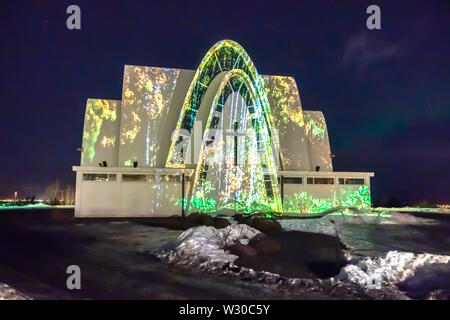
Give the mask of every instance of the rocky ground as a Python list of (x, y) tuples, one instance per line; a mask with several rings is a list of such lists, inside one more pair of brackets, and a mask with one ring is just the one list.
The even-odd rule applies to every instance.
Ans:
[[(28, 212), (1, 212), (0, 217), (0, 283), (9, 284), (0, 288), (0, 297), (44, 299), (287, 299), (448, 299), (450, 273), (449, 268), (450, 244), (450, 220), (431, 213), (427, 215), (378, 212), (336, 212), (318, 219), (284, 219), (277, 222), (257, 219), (225, 219), (191, 215), (190, 219), (74, 219), (72, 210)], [(72, 264), (78, 264), (82, 271), (82, 290), (73, 292), (66, 288), (66, 267)]]
[(318, 219), (281, 219), (277, 228), (275, 223), (261, 219), (259, 229), (267, 231), (267, 235), (256, 229), (240, 223), (247, 223), (254, 226), (258, 223), (255, 219), (236, 221), (222, 229), (204, 226), (192, 228), (183, 233), (173, 247), (154, 251), (154, 255), (166, 262), (192, 270), (199, 270), (272, 285), (278, 289), (297, 291), (307, 289), (342, 298), (385, 299), (448, 299), (450, 291), (450, 250), (448, 233), (450, 225), (440, 219), (436, 220), (429, 216), (424, 218), (402, 213), (382, 214), (353, 210), (353, 212), (336, 212)]
[[(268, 299), (330, 299), (334, 298), (324, 294), (311, 292), (285, 292), (277, 290), (266, 284), (229, 277), (219, 277), (213, 274), (203, 273), (181, 268), (175, 268), (145, 253), (161, 248), (170, 247), (184, 231), (152, 226), (152, 222), (140, 219), (135, 220), (99, 219), (74, 219), (72, 210), (49, 211), (4, 212), (0, 213), (0, 283), (4, 283), (33, 299)], [(73, 263), (81, 267), (81, 290), (68, 290), (66, 286), (67, 275), (66, 268)]]

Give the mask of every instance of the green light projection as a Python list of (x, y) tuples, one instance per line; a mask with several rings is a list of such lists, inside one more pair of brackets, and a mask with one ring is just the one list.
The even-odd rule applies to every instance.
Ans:
[(124, 81), (122, 103), (122, 111), (120, 141), (120, 164), (126, 166), (132, 166), (133, 162), (136, 161), (146, 166), (153, 167), (157, 166), (157, 158), (160, 151), (160, 141), (165, 138), (161, 129), (164, 125), (163, 119), (168, 116), (170, 103), (179, 74), (180, 69), (169, 69), (152, 67), (130, 66), (126, 66), (124, 73)]
[(100, 99), (88, 99), (86, 106), (85, 121), (83, 132), (83, 151), (81, 161), (81, 165), (97, 165), (96, 160), (101, 161), (106, 159), (95, 159), (96, 153), (100, 151), (104, 153), (106, 150), (115, 148), (117, 143), (116, 132), (115, 128), (119, 125), (116, 122), (118, 109), (120, 105), (119, 101)]
[[(187, 190), (187, 199), (171, 199), (172, 203), (183, 206), (191, 212), (195, 210), (207, 213), (228, 209), (244, 213), (262, 212), (267, 214), (287, 212), (291, 213), (321, 212), (336, 206), (370, 207), (370, 191), (366, 185), (358, 189), (341, 188), (329, 199), (320, 199), (304, 191), (285, 197), (282, 205), (276, 166), (280, 156), (282, 166), (299, 163), (299, 145), (289, 144), (290, 150), (277, 154), (280, 144), (275, 130), (279, 130), (284, 148), (286, 140), (305, 132), (313, 147), (328, 143), (325, 119), (302, 111), (297, 85), (292, 77), (276, 76), (260, 76), (248, 55), (240, 45), (230, 40), (217, 42), (208, 52), (196, 72), (185, 97), (167, 158), (160, 155), (160, 141), (164, 139), (163, 120), (167, 117), (180, 70), (132, 66), (126, 66), (122, 102), (98, 99), (90, 99), (87, 104), (83, 143), (82, 165), (96, 165), (97, 158), (103, 160), (120, 146), (119, 166), (132, 166), (134, 160), (146, 166), (185, 168), (183, 156), (174, 147), (185, 137), (180, 134), (180, 130), (186, 130), (191, 134), (201, 103), (212, 80), (218, 75), (217, 80), (222, 79), (209, 110), (209, 115), (200, 150), (199, 162)], [(156, 182), (152, 192), (156, 194), (155, 206), (161, 206), (160, 196), (167, 191)], [(117, 134), (110, 134), (109, 127), (117, 128)], [(325, 169), (328, 158), (318, 163)], [(222, 133), (214, 134), (214, 129)], [(301, 169), (283, 169), (300, 171)]]
[(276, 173), (276, 165), (268, 127), (265, 119), (261, 101), (247, 74), (241, 70), (236, 69), (228, 72), (222, 80), (212, 105), (202, 143), (200, 161), (196, 168), (191, 203), (191, 207), (202, 212), (215, 212), (227, 209), (247, 213), (257, 211), (264, 211), (281, 212), (281, 202)]
[(303, 140), (292, 141), (292, 136), (301, 136), (304, 131), (304, 116), (299, 93), (295, 79), (288, 76), (272, 76), (262, 75), (261, 78), (264, 84), (266, 95), (270, 104), (270, 109), (274, 116), (274, 127), (278, 130), (279, 136), (281, 166), (285, 170), (293, 170), (291, 168), (296, 168), (294, 170), (299, 170), (302, 166), (304, 161), (310, 163), (307, 158), (307, 154), (301, 154)]
[[(310, 193), (306, 192), (295, 193), (289, 196), (285, 196), (283, 204), (283, 212), (287, 214), (320, 213), (336, 207), (348, 207), (362, 209), (366, 209), (371, 207), (371, 200), (370, 191), (367, 186), (361, 186), (357, 189), (343, 189), (334, 193), (332, 197), (326, 199), (314, 197)], [(227, 208), (245, 213), (255, 213), (264, 212), (269, 218), (274, 213), (269, 206), (263, 204), (259, 204), (249, 207), (244, 197), (235, 203), (223, 207), (218, 210), (216, 202), (213, 198), (207, 198), (199, 196), (193, 198), (191, 202), (191, 207), (201, 212), (216, 212), (223, 208)], [(177, 198), (176, 204), (181, 205), (181, 200)]]
[(322, 118), (318, 120), (314, 119), (311, 115), (307, 114), (304, 114), (305, 124), (305, 129), (306, 133), (313, 141), (316, 140), (323, 140), (325, 136), (326, 129), (327, 129), (325, 120), (326, 119)]
[(346, 188), (334, 193), (330, 199), (315, 198), (306, 192), (296, 193), (290, 196), (285, 196), (283, 207), (283, 212), (296, 213), (318, 213), (340, 206), (362, 208), (370, 208), (371, 202), (370, 189), (366, 186), (361, 186), (356, 190)]
[(224, 40), (215, 44), (207, 53), (200, 64), (194, 76), (183, 104), (181, 113), (175, 131), (174, 139), (171, 141), (171, 145), (166, 163), (166, 167), (173, 167), (184, 168), (184, 153), (175, 151), (175, 145), (182, 143), (185, 138), (180, 132), (181, 129), (186, 130), (190, 133), (192, 133), (194, 123), (202, 100), (213, 78), (223, 71), (230, 71), (236, 69), (242, 70), (248, 77), (261, 103), (266, 121), (269, 128), (269, 134), (272, 138), (272, 142), (277, 151), (279, 146), (277, 136), (272, 137), (271, 128), (273, 128), (273, 120), (267, 99), (263, 84), (252, 61), (244, 49), (236, 42), (229, 40)]

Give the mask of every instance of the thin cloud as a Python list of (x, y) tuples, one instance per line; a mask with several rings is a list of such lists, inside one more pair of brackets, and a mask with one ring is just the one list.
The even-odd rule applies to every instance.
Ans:
[(372, 65), (378, 62), (399, 57), (405, 52), (405, 45), (401, 43), (393, 44), (386, 44), (375, 38), (364, 34), (350, 38), (346, 45), (341, 63), (345, 66), (354, 67), (359, 75)]

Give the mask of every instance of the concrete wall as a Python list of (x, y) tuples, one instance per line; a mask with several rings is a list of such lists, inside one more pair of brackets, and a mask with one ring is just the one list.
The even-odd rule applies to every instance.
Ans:
[[(83, 149), (81, 166), (97, 166), (100, 161), (107, 161), (109, 166), (132, 166), (134, 161), (138, 161), (138, 167), (165, 168), (171, 139), (171, 135), (179, 118), (183, 102), (195, 72), (191, 70), (125, 65), (124, 70), (122, 101), (99, 99), (89, 99), (87, 103), (83, 136)], [(328, 134), (323, 113), (316, 111), (302, 111), (299, 92), (294, 78), (279, 76), (262, 76), (271, 108), (275, 127), (280, 136), (281, 170), (312, 171), (319, 165), (321, 171), (332, 171)], [(213, 81), (200, 107), (198, 120), (202, 120), (201, 136), (211, 107), (210, 102), (216, 92), (215, 88), (223, 75), (219, 74)], [(194, 160), (197, 160), (199, 148), (191, 145), (189, 149), (190, 164), (187, 168), (194, 168)]]
[(268, 101), (270, 105), (275, 127), (278, 131), (280, 144), (281, 162), (281, 170), (306, 171), (311, 170), (310, 163), (310, 158), (303, 120), (303, 112), (298, 88), (294, 78), (285, 76), (268, 76), (264, 75), (263, 78)]
[(120, 123), (120, 118), (121, 102), (116, 100), (96, 99), (88, 99), (86, 105), (85, 117), (84, 122), (81, 161), (81, 166), (98, 166), (98, 162), (107, 161), (108, 166), (118, 166), (118, 160), (119, 135)]
[(154, 171), (148, 172), (138, 169), (134, 171), (119, 171), (115, 169), (102, 168), (74, 167), (77, 172), (75, 216), (80, 217), (157, 217), (182, 216), (181, 202), (182, 196), (182, 172), (177, 172)]
[[(122, 101), (99, 99), (91, 99), (87, 101), (83, 135), (83, 150), (81, 156), (81, 167), (73, 167), (77, 174), (76, 197), (76, 216), (109, 217), (166, 216), (181, 215), (182, 184), (180, 178), (172, 178), (170, 176), (187, 172), (192, 175), (200, 149), (193, 144), (188, 148), (192, 164), (185, 169), (173, 169), (165, 168), (172, 134), (180, 117), (182, 106), (195, 72), (191, 70), (137, 66), (126, 65), (124, 70)], [(315, 201), (319, 199), (333, 202), (342, 195), (358, 191), (362, 185), (370, 188), (370, 173), (333, 172), (331, 152), (327, 128), (324, 116), (321, 111), (303, 111), (298, 88), (294, 78), (281, 76), (261, 76), (264, 83), (272, 114), (274, 127), (278, 132), (280, 144), (281, 162), (278, 174), (287, 177), (299, 177), (303, 179), (301, 184), (287, 182), (283, 185), (284, 201), (303, 193)], [(219, 74), (210, 86), (200, 106), (198, 120), (202, 120), (198, 134), (203, 135), (207, 117), (211, 109), (210, 105), (223, 74)], [(83, 179), (84, 174), (107, 174), (115, 175), (115, 180), (93, 181)], [(364, 178), (364, 184), (359, 185), (340, 185), (338, 180), (340, 178)], [(332, 178), (334, 184), (308, 184), (307, 177)], [(142, 181), (125, 181), (122, 176), (130, 174), (142, 174), (147, 177)], [(192, 176), (190, 181), (185, 184), (185, 198), (192, 192)], [(108, 168), (101, 168), (98, 164), (107, 160)], [(134, 160), (138, 162), (138, 168), (132, 168)], [(319, 172), (314, 171), (320, 166)]]
[[(75, 217), (155, 217), (182, 216), (181, 202), (182, 196), (182, 175), (185, 174), (186, 179), (184, 196), (188, 196), (188, 189), (192, 180), (193, 170), (179, 169), (153, 169), (73, 167), (77, 174)], [(325, 172), (282, 171), (278, 174), (284, 178), (283, 191), (283, 204), (284, 214), (315, 212), (316, 208), (311, 206), (311, 200), (319, 207), (322, 200), (335, 206), (344, 205), (349, 194), (360, 191), (362, 187), (367, 187), (370, 194), (370, 178), (374, 173), (360, 172)], [(308, 178), (333, 178), (333, 184), (308, 184)], [(364, 179), (361, 185), (339, 184), (339, 179)], [(91, 175), (103, 175), (105, 181), (89, 181), (82, 177), (86, 174)], [(144, 176), (138, 181), (126, 181), (130, 175), (134, 177), (138, 175)], [(358, 203), (354, 206), (367, 206), (371, 203)], [(292, 211), (292, 199), (297, 202), (293, 205), (296, 209)], [(302, 182), (298, 184), (298, 178), (302, 178)], [(190, 181), (186, 178), (191, 177)]]
[[(317, 172), (313, 171), (309, 172), (281, 171), (277, 173), (283, 177), (283, 207), (284, 213), (298, 213), (319, 212), (318, 208), (330, 205), (331, 207), (342, 206), (367, 207), (371, 205), (370, 200), (370, 178), (375, 175), (370, 172)], [(323, 184), (317, 182), (324, 182), (324, 179), (332, 179), (332, 184)], [(351, 182), (356, 184), (347, 184)]]
[(124, 69), (124, 75), (122, 95), (122, 107), (120, 129), (119, 166), (132, 166), (134, 161), (138, 161), (138, 167), (164, 167), (172, 132), (175, 128), (181, 109), (185, 94), (194, 75), (193, 71), (189, 70), (136, 66), (126, 65)]
[(325, 171), (329, 172), (333, 171), (331, 153), (328, 132), (326, 122), (323, 113), (319, 111), (304, 111), (304, 134), (307, 142), (310, 165), (310, 170), (315, 171), (317, 166), (320, 166), (320, 171)]

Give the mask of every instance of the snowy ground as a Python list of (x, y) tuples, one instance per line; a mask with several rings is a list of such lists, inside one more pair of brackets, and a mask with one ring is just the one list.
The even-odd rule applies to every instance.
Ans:
[[(0, 213), (0, 282), (10, 286), (0, 285), (0, 297), (9, 299), (27, 296), (36, 299), (274, 299), (449, 299), (450, 277), (449, 263), (450, 249), (450, 220), (446, 215), (431, 213), (407, 214), (383, 211), (334, 213), (318, 219), (293, 219), (279, 220), (286, 230), (310, 231), (314, 237), (306, 233), (305, 241), (296, 241), (297, 247), (289, 245), (296, 259), (303, 243), (311, 249), (311, 239), (319, 239), (316, 245), (322, 246), (326, 237), (316, 237), (321, 233), (339, 237), (338, 245), (343, 244), (347, 253), (347, 264), (331, 278), (322, 279), (283, 275), (284, 270), (268, 272), (265, 268), (248, 267), (222, 247), (235, 240), (245, 244), (258, 231), (241, 225), (219, 230), (209, 227), (184, 232), (155, 226), (143, 220), (118, 221), (114, 220), (74, 219), (72, 210), (40, 210), (6, 211)], [(83, 272), (82, 292), (67, 292), (65, 267), (74, 263), (81, 265)], [(269, 266), (283, 260), (270, 254)], [(298, 239), (293, 232), (289, 244)]]
[(377, 208), (373, 208), (370, 210), (377, 211), (382, 211), (403, 212), (420, 212), (437, 213), (450, 214), (450, 208), (442, 207), (432, 208), (428, 208), (408, 207), (399, 207), (395, 208), (379, 207), (375, 207)]
[(342, 225), (347, 224), (371, 224), (414, 225), (433, 225), (439, 223), (438, 221), (426, 218), (418, 217), (408, 214), (403, 214), (398, 212), (379, 209), (375, 210), (356, 210), (339, 210), (319, 218), (314, 218), (306, 219), (302, 218), (296, 219), (292, 218), (288, 219), (280, 219), (278, 221), (286, 231), (292, 231), (292, 230), (309, 232), (320, 233), (336, 236), (341, 229)]
[[(307, 288), (330, 293), (343, 290), (363, 298), (407, 299), (411, 297), (425, 299), (448, 299), (450, 286), (450, 247), (447, 247), (448, 239), (441, 239), (442, 248), (437, 248), (434, 244), (421, 241), (421, 237), (428, 239), (428, 234), (414, 234), (414, 230), (420, 228), (439, 227), (441, 222), (431, 219), (395, 212), (376, 212), (370, 211), (362, 212), (357, 210), (352, 212), (338, 212), (316, 219), (293, 219), (279, 220), (284, 230), (320, 233), (338, 237), (345, 248), (349, 260), (347, 264), (336, 277), (323, 280), (288, 278), (268, 272), (257, 272), (251, 269), (238, 267), (234, 263), (237, 258), (225, 249), (228, 244), (236, 241), (246, 244), (258, 231), (245, 225), (232, 225), (224, 229), (216, 229), (212, 227), (198, 227), (189, 229), (180, 235), (176, 244), (165, 250), (157, 250), (153, 252), (163, 261), (190, 269), (234, 276), (294, 290)], [(369, 242), (371, 233), (375, 235), (380, 231), (392, 233), (392, 238), (387, 237), (385, 242), (374, 239), (373, 243)]]

